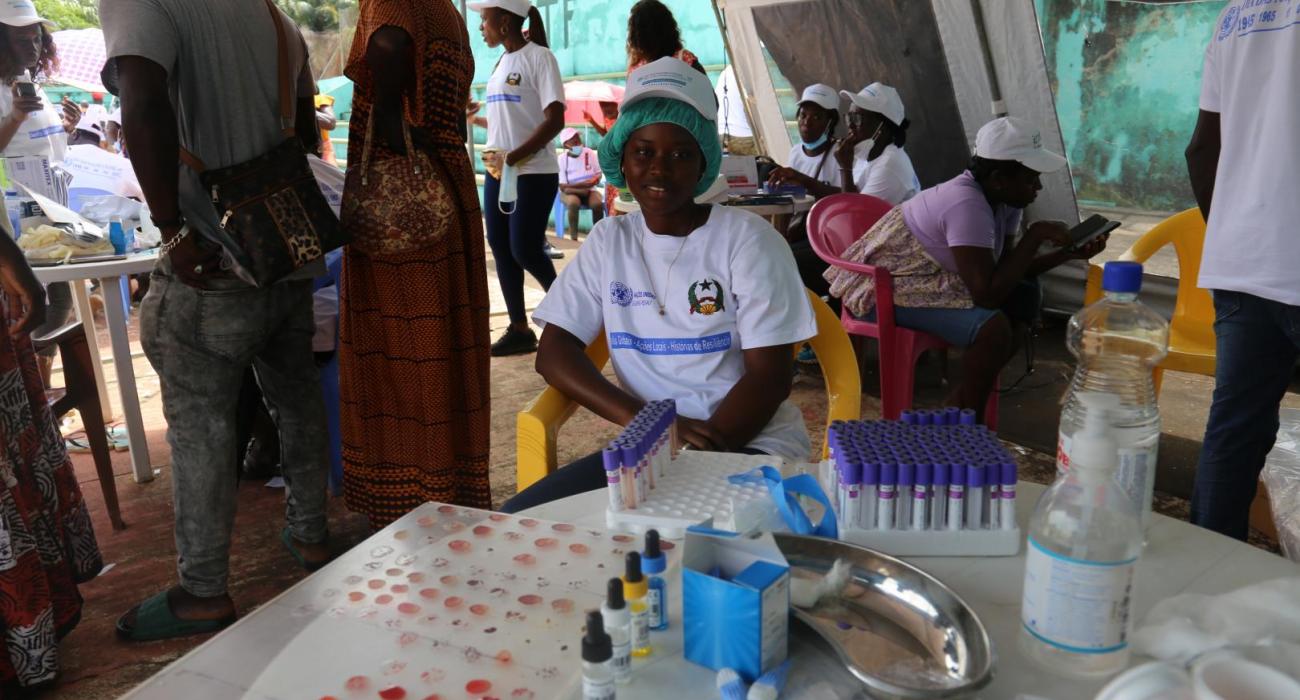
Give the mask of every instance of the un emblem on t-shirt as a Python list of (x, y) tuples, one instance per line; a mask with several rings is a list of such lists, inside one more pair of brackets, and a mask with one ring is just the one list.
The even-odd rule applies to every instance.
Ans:
[(623, 283), (618, 281), (613, 281), (610, 286), (610, 302), (616, 305), (626, 307), (630, 306), (633, 299), (633, 293), (631, 289)]
[(1240, 13), (1240, 6), (1236, 5), (1229, 8), (1225, 14), (1221, 23), (1217, 40), (1221, 41), (1227, 38), (1232, 32), (1235, 26)]

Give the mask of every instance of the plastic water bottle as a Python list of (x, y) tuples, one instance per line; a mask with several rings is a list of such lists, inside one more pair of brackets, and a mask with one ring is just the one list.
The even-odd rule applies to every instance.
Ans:
[(1108, 410), (1092, 404), (1087, 412), (1085, 426), (1074, 435), (1071, 468), (1042, 495), (1030, 521), (1021, 614), (1022, 619), (1021, 650), (1029, 658), (1050, 671), (1069, 676), (1090, 677), (1108, 675), (1123, 669), (1128, 662), (1134, 572), (1144, 544), (1138, 507), (1116, 480), (1120, 451), (1110, 432)]
[(1067, 342), (1078, 363), (1060, 421), (1057, 460), (1058, 473), (1068, 472), (1074, 460), (1074, 438), (1086, 421), (1087, 404), (1105, 408), (1109, 417), (1108, 435), (1118, 444), (1118, 481), (1138, 506), (1144, 531), (1150, 519), (1161, 425), (1152, 376), (1152, 370), (1168, 352), (1169, 324), (1137, 299), (1141, 285), (1142, 267), (1138, 262), (1107, 262), (1103, 274), (1104, 298), (1074, 314), (1069, 323)]

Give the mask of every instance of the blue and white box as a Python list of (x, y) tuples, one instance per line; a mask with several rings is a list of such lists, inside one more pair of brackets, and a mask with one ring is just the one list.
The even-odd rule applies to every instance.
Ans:
[(732, 668), (749, 682), (783, 662), (787, 655), (789, 606), (789, 566), (770, 533), (748, 536), (697, 526), (687, 530), (683, 559), (683, 617), (685, 656), (688, 660), (713, 670)]

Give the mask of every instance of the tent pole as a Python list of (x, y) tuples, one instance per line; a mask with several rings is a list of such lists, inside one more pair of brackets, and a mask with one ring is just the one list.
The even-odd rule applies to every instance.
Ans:
[(991, 47), (988, 36), (980, 0), (969, 0), (983, 60), (990, 93), (991, 109), (994, 117), (1003, 117), (1007, 115), (1006, 105), (1003, 99)]

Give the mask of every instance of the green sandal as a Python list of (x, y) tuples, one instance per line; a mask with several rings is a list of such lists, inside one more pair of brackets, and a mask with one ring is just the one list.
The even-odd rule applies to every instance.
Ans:
[(323, 562), (315, 563), (309, 563), (294, 545), (290, 529), (286, 526), (281, 533), (281, 540), (285, 547), (294, 559), (301, 567), (309, 572), (313, 572), (318, 570), (328, 564), (328, 560)]
[[(147, 599), (117, 620), (116, 627), (117, 636), (124, 641), (142, 642), (169, 639), (216, 632), (232, 624), (237, 619), (234, 614), (218, 620), (184, 620), (175, 616), (169, 604), (167, 591), (163, 591)], [(129, 626), (126, 622), (132, 611), (136, 614), (134, 624)]]

